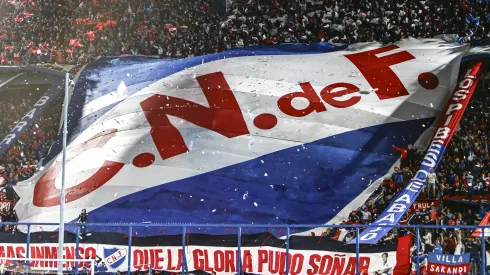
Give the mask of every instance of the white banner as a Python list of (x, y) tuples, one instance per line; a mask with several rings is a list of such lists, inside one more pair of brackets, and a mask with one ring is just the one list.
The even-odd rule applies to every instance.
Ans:
[[(79, 259), (96, 259), (97, 265), (95, 271), (107, 271), (111, 272), (120, 271), (127, 271), (129, 256), (131, 254), (131, 271), (148, 270), (150, 263), (154, 270), (160, 270), (180, 272), (182, 268), (182, 248), (166, 246), (144, 247), (132, 247), (130, 253), (127, 246), (80, 244), (78, 251)], [(290, 249), (289, 263), (289, 271), (291, 275), (304, 274), (311, 275), (320, 274), (324, 275), (335, 274), (354, 275), (356, 266), (356, 254), (327, 251), (297, 250)], [(208, 272), (215, 271), (221, 274), (237, 274), (237, 247), (220, 248), (205, 246), (186, 246), (185, 251), (185, 257), (188, 271), (201, 270)], [(242, 261), (242, 271), (247, 273), (264, 274), (285, 274), (286, 253), (284, 249), (269, 247), (241, 247)], [(385, 271), (385, 274), (391, 274), (396, 264), (396, 251), (375, 253), (360, 253), (359, 258), (360, 274), (373, 274), (377, 271)], [(53, 270), (57, 268), (57, 262), (48, 260), (57, 258), (58, 247), (56, 243), (48, 244), (30, 244), (30, 258), (41, 258), (46, 260), (29, 263), (33, 271), (42, 271)], [(0, 258), (26, 257), (26, 244), (0, 244)], [(64, 254), (66, 259), (75, 259), (75, 244), (65, 244)], [(65, 271), (74, 268), (75, 262), (64, 263)], [(88, 262), (79, 263), (79, 269), (85, 268), (91, 269)], [(14, 269), (12, 262), (6, 262), (6, 269)]]

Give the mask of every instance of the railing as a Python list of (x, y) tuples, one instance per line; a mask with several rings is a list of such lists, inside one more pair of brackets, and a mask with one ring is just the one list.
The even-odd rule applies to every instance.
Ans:
[[(420, 229), (439, 229), (443, 230), (458, 229), (466, 229), (470, 230), (481, 229), (481, 240), (485, 240), (485, 229), (490, 229), (490, 226), (446, 226), (424, 225), (412, 226), (414, 225), (378, 225), (374, 226), (370, 225), (337, 225), (315, 224), (283, 225), (217, 224), (178, 224), (150, 223), (133, 224), (131, 223), (69, 223), (64, 225), (68, 228), (75, 228), (75, 235), (80, 236), (81, 227), (101, 227), (105, 228), (116, 227), (127, 227), (127, 239), (128, 275), (131, 271), (132, 257), (131, 250), (132, 246), (133, 228), (150, 227), (181, 228), (182, 236), (182, 246), (181, 269), (182, 275), (186, 275), (186, 240), (187, 230), (193, 228), (236, 228), (237, 242), (237, 270), (236, 274), (241, 274), (242, 260), (242, 256), (241, 252), (242, 246), (241, 242), (242, 238), (242, 229), (251, 228), (265, 228), (286, 229), (286, 235), (282, 237), (285, 239), (286, 263), (289, 263), (290, 237), (295, 234), (291, 234), (291, 229), (305, 229), (305, 231), (314, 228), (343, 228), (356, 230), (356, 243), (355, 247), (356, 255), (356, 275), (360, 275), (359, 260), (360, 247), (359, 242), (359, 234), (362, 229), (373, 227), (378, 227), (383, 228), (387, 227), (399, 229), (415, 230), (416, 246), (417, 256), (420, 255)], [(5, 222), (0, 222), (0, 226), (8, 225), (11, 226), (26, 226), (26, 258), (30, 258), (31, 230), (32, 226), (58, 226), (58, 223), (29, 223), (21, 222), (17, 223)], [(486, 256), (485, 241), (481, 241), (481, 275), (486, 269)], [(420, 266), (419, 257), (416, 257), (416, 267), (417, 275), (420, 274)], [(75, 251), (79, 251), (80, 239), (77, 237)], [(285, 274), (289, 275), (289, 264), (285, 264)], [(78, 274), (78, 261), (75, 264), (75, 274)], [(78, 253), (75, 253), (75, 259), (79, 260)], [(5, 238), (3, 242), (9, 242)], [(29, 266), (29, 262), (27, 261), (26, 265)], [(119, 231), (116, 233), (124, 233)]]

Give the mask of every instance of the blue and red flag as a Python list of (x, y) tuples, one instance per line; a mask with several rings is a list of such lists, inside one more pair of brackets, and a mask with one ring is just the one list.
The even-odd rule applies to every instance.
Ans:
[(470, 270), (470, 253), (460, 255), (442, 254), (438, 254), (430, 252), (428, 255), (428, 272), (438, 274), (468, 274)]
[[(341, 221), (360, 206), (370, 194), (369, 189), (391, 170), (399, 155), (394, 152), (392, 145), (426, 144), (434, 132), (433, 122), (439, 117), (456, 82), (460, 61), (467, 49), (444, 41), (407, 39), (394, 45), (385, 46), (373, 43), (338, 46), (327, 44), (254, 47), (182, 59), (155, 59), (138, 57), (102, 58), (87, 66), (77, 78), (69, 106), (65, 217), (76, 220), (81, 209), (88, 209), (90, 222), (252, 224), (320, 224)], [(60, 147), (55, 145), (51, 150), (45, 168), (28, 181), (13, 187), (21, 199), (15, 208), (21, 221), (57, 221), (59, 216), (61, 162)], [(399, 198), (401, 202), (388, 208), (392, 212), (408, 209), (417, 196)], [(138, 234), (157, 234), (159, 228), (138, 228)], [(395, 215), (382, 215), (384, 223), (397, 224)], [(376, 231), (362, 239), (372, 241), (384, 235)], [(222, 228), (208, 228), (206, 233), (228, 233)]]

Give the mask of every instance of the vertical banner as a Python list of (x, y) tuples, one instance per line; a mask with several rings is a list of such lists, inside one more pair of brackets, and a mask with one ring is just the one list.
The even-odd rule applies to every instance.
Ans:
[(52, 101), (56, 98), (63, 89), (64, 81), (58, 81), (53, 84), (40, 99), (36, 102), (31, 110), (20, 119), (17, 123), (3, 139), (0, 143), (0, 155), (9, 149), (18, 139), (36, 120), (46, 107), (48, 107)]
[(460, 255), (438, 254), (430, 252), (428, 255), (428, 272), (435, 274), (468, 274), (470, 270), (470, 253)]
[[(396, 225), (411, 206), (415, 202), (426, 182), (426, 178), (431, 168), (436, 168), (443, 155), (445, 150), (457, 128), (467, 106), (478, 83), (478, 77), (480, 73), (482, 65), (481, 60), (470, 64), (464, 76), (459, 82), (442, 115), (428, 150), (418, 171), (410, 183), (398, 195), (383, 212), (373, 224), (376, 225)], [(375, 244), (393, 228), (390, 227), (370, 227), (361, 233), (359, 238), (361, 244)], [(356, 240), (354, 239), (348, 244), (355, 244)]]

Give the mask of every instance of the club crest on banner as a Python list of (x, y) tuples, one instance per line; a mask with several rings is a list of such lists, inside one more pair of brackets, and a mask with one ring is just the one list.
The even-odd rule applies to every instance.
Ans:
[(126, 249), (112, 248), (104, 248), (104, 260), (107, 266), (113, 269), (117, 269), (125, 260), (127, 255), (127, 253)]

